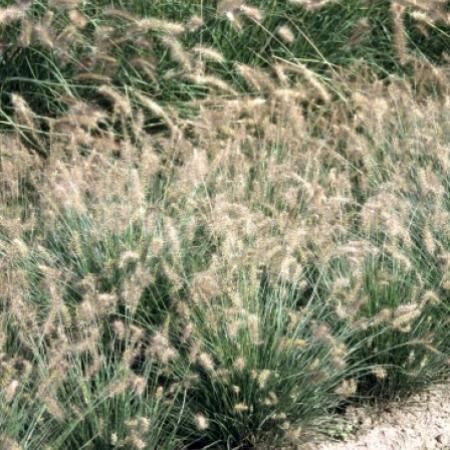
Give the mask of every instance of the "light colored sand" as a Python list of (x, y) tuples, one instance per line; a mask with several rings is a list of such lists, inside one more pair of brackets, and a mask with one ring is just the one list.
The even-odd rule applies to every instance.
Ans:
[(356, 435), (344, 442), (328, 442), (307, 446), (308, 450), (450, 450), (450, 384), (436, 386), (426, 392), (415, 395), (405, 403), (397, 403), (391, 404), (383, 410), (371, 410), (355, 409), (349, 412), (349, 419), (360, 428)]

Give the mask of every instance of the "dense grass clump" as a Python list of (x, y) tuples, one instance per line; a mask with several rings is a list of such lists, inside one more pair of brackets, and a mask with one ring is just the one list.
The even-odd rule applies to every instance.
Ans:
[(443, 1), (408, 2), (315, 1), (126, 2), (49, 0), (45, 2), (0, 3), (0, 40), (3, 44), (0, 77), (2, 128), (0, 145), (0, 444), (12, 449), (190, 449), (297, 448), (320, 433), (328, 433), (334, 416), (348, 404), (407, 395), (431, 383), (448, 378), (450, 359), (450, 108), (448, 60), (448, 7)]
[[(349, 65), (360, 58), (382, 77), (390, 73), (410, 73), (414, 66), (422, 62), (441, 64), (444, 60), (450, 39), (447, 8), (442, 0), (431, 0), (419, 5), (411, 1), (402, 2), (350, 0), (322, 2), (261, 0), (247, 4), (243, 1), (135, 1), (132, 5), (106, 0), (96, 0), (89, 2), (41, 1), (23, 2), (18, 6), (3, 0), (4, 13), (1, 18), (0, 41), (3, 47), (0, 69), (0, 92), (3, 105), (8, 106), (8, 93), (19, 90), (36, 113), (53, 115), (67, 108), (68, 97), (97, 98), (96, 88), (103, 83), (111, 83), (129, 96), (133, 90), (144, 91), (159, 101), (180, 107), (186, 101), (204, 96), (211, 89), (228, 95), (234, 91), (253, 90), (256, 86), (245, 84), (238, 66), (242, 64), (270, 69), (274, 58), (305, 63), (328, 79), (340, 67)], [(7, 106), (2, 120), (7, 125), (10, 120)], [(231, 84), (228, 88), (221, 79)]]

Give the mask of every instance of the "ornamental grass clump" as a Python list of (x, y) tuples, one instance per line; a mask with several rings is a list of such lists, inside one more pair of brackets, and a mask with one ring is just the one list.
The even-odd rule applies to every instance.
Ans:
[[(344, 343), (345, 336), (332, 333), (332, 329), (313, 318), (317, 316), (326, 321), (321, 304), (314, 305), (312, 298), (305, 308), (298, 309), (295, 305), (295, 295), (288, 289), (273, 288), (263, 284), (254, 291), (248, 287), (253, 282), (245, 278), (237, 278), (238, 285), (230, 290), (230, 298), (204, 298), (201, 304), (196, 304), (189, 308), (189, 322), (193, 326), (188, 342), (190, 346), (189, 357), (197, 376), (188, 406), (194, 416), (197, 427), (203, 433), (194, 433), (192, 438), (195, 448), (202, 448), (213, 443), (218, 447), (246, 445), (253, 446), (267, 442), (285, 441), (292, 444), (306, 441), (322, 415), (338, 404), (350, 394), (340, 391), (341, 385), (357, 374), (359, 367), (347, 365), (347, 349)], [(203, 426), (199, 426), (198, 413), (204, 418)], [(187, 430), (192, 430), (192, 424), (187, 422)]]
[[(440, 2), (394, 2), (387, 8), (344, 9), (343, 2), (289, 2), (280, 17), (280, 2), (219, 2), (217, 10), (207, 5), (137, 4), (125, 10), (94, 2), (58, 1), (3, 7), (1, 34), (10, 38), (0, 70), (3, 126), (0, 141), (0, 402), (0, 441), (13, 449), (131, 448), (140, 449), (261, 448), (297, 448), (318, 432), (327, 433), (333, 415), (351, 403), (408, 394), (437, 380), (448, 380), (449, 360), (450, 235), (449, 230), (450, 108), (448, 63), (434, 61), (448, 20)], [(384, 65), (373, 66), (380, 52), (374, 47), (365, 62), (333, 53), (326, 40), (311, 40), (309, 26), (324, 33), (345, 9), (351, 39), (344, 44), (364, 50), (377, 17), (389, 17), (389, 46)], [(417, 20), (437, 45), (428, 56), (414, 43), (411, 19)], [(306, 41), (314, 50), (315, 60), (300, 52)], [(386, 74), (394, 60), (405, 71)]]
[(444, 2), (431, 0), (422, 2), (404, 1), (383, 2), (369, 6), (358, 0), (272, 2), (265, 0), (251, 2), (237, 1), (167, 3), (159, 0), (148, 3), (139, 1), (125, 7), (105, 0), (96, 0), (90, 2), (72, 1), (0, 3), (0, 72), (3, 125), (11, 126), (11, 108), (9, 92), (21, 92), (36, 114), (53, 115), (68, 110), (70, 98), (98, 99), (96, 88), (107, 83), (127, 96), (130, 89), (143, 90), (158, 102), (175, 105), (183, 110), (185, 101), (204, 97), (209, 91), (227, 93), (250, 90), (233, 70), (233, 63), (269, 68), (273, 57), (299, 63), (305, 75), (310, 68), (326, 77), (336, 73), (336, 67), (351, 65), (357, 58), (364, 58), (374, 71), (383, 76), (392, 72), (407, 73), (424, 58), (434, 64), (442, 64), (448, 48), (449, 20)]

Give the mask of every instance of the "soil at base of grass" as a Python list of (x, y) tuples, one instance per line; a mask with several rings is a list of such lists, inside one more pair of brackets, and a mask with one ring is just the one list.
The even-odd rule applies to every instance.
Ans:
[(351, 408), (346, 412), (345, 421), (349, 436), (341, 442), (320, 442), (306, 446), (304, 450), (450, 450), (450, 384), (443, 384), (434, 386), (423, 392), (414, 395), (407, 400), (389, 403), (389, 405), (367, 408)]

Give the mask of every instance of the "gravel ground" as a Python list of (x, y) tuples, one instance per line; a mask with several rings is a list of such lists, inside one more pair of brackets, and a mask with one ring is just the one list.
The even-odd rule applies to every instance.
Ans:
[(348, 411), (347, 418), (353, 429), (358, 430), (354, 435), (343, 442), (325, 442), (309, 446), (306, 450), (450, 450), (450, 384), (435, 386), (428, 391), (415, 395), (406, 402), (392, 403), (387, 407), (375, 409), (357, 408)]

